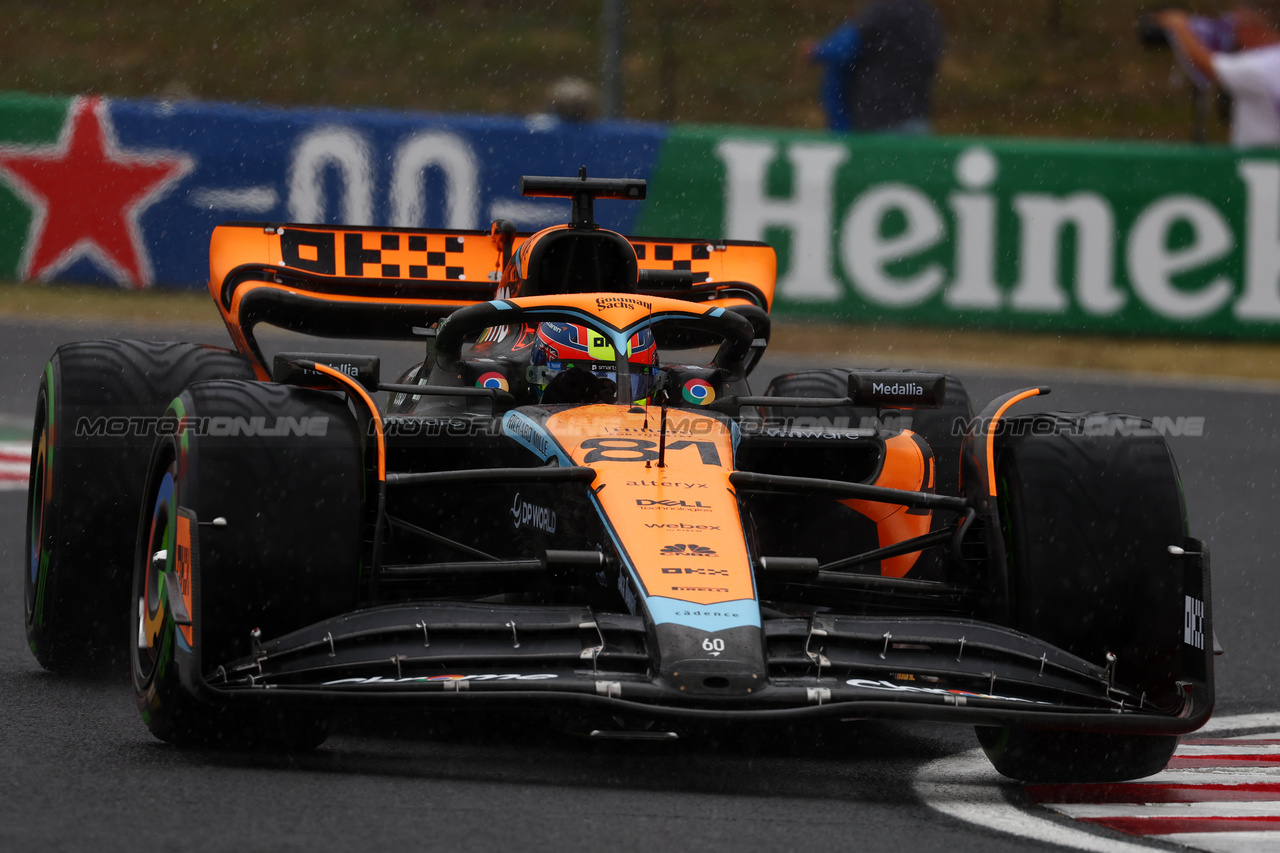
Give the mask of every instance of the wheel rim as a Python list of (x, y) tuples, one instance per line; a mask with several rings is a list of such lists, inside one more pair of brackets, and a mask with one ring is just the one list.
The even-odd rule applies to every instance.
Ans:
[(27, 521), (26, 525), (27, 545), (27, 569), (24, 573), (24, 594), (26, 621), (29, 626), (39, 617), (44, 592), (41, 575), (50, 557), (49, 550), (46, 546), (46, 497), (52, 468), (49, 429), (46, 407), (46, 394), (42, 392), (37, 404), (37, 422), (35, 426), (27, 503)]
[(164, 575), (173, 569), (175, 556), (174, 541), (175, 536), (177, 503), (175, 499), (176, 461), (169, 461), (153, 491), (152, 511), (147, 534), (135, 559), (134, 584), (135, 632), (132, 655), (137, 683), (141, 685), (149, 681), (161, 656), (162, 639), (167, 619), (166, 589)]

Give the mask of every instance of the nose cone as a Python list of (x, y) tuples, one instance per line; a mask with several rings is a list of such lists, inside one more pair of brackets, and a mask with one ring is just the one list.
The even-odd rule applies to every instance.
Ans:
[(745, 626), (710, 632), (671, 623), (656, 625), (661, 677), (688, 695), (726, 698), (746, 696), (762, 689), (767, 682), (762, 631), (759, 627)]

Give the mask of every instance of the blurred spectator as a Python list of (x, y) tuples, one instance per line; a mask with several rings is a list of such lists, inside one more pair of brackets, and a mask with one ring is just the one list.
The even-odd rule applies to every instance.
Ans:
[(1255, 10), (1241, 9), (1228, 16), (1234, 38), (1234, 52), (1218, 49), (1220, 44), (1208, 44), (1187, 13), (1180, 10), (1165, 10), (1157, 16), (1158, 22), (1192, 67), (1214, 82), (1232, 97), (1231, 142), (1236, 147), (1280, 146), (1280, 35), (1270, 21)]
[(936, 10), (925, 0), (869, 0), (853, 18), (821, 40), (808, 41), (801, 48), (808, 60), (823, 64), (822, 101), (831, 129), (862, 132), (930, 133), (931, 100), (942, 40), (942, 26)]
[(598, 110), (598, 93), (594, 86), (581, 78), (565, 77), (554, 82), (547, 90), (544, 111), (528, 116), (528, 126), (532, 132), (551, 132), (565, 122), (580, 123), (595, 120)]
[(163, 102), (172, 103), (197, 100), (195, 94), (186, 82), (175, 77), (158, 90), (156, 94), (157, 99)]
[(594, 118), (597, 110), (597, 94), (595, 88), (588, 82), (582, 79), (573, 77), (565, 77), (555, 82), (550, 89), (548, 96), (548, 106), (550, 111), (564, 121), (583, 122)]

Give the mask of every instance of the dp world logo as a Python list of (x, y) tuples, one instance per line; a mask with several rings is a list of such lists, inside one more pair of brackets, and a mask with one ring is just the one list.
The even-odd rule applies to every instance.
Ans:
[(665, 546), (661, 550), (661, 554), (670, 556), (677, 555), (682, 556), (713, 557), (717, 555), (715, 551), (711, 548), (694, 544), (674, 544)]

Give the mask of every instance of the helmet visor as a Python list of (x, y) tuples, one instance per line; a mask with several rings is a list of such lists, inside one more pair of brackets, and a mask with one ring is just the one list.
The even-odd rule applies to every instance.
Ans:
[[(549, 361), (543, 365), (537, 365), (530, 368), (530, 380), (532, 384), (545, 388), (555, 376), (566, 370), (577, 368), (590, 373), (597, 378), (608, 382), (616, 394), (617, 382), (617, 368), (614, 362), (608, 362), (575, 359), (559, 361)], [(631, 394), (629, 398), (622, 399), (614, 398), (618, 402), (633, 402), (642, 403), (650, 397), (656, 388), (658, 373), (653, 364), (628, 362)]]

